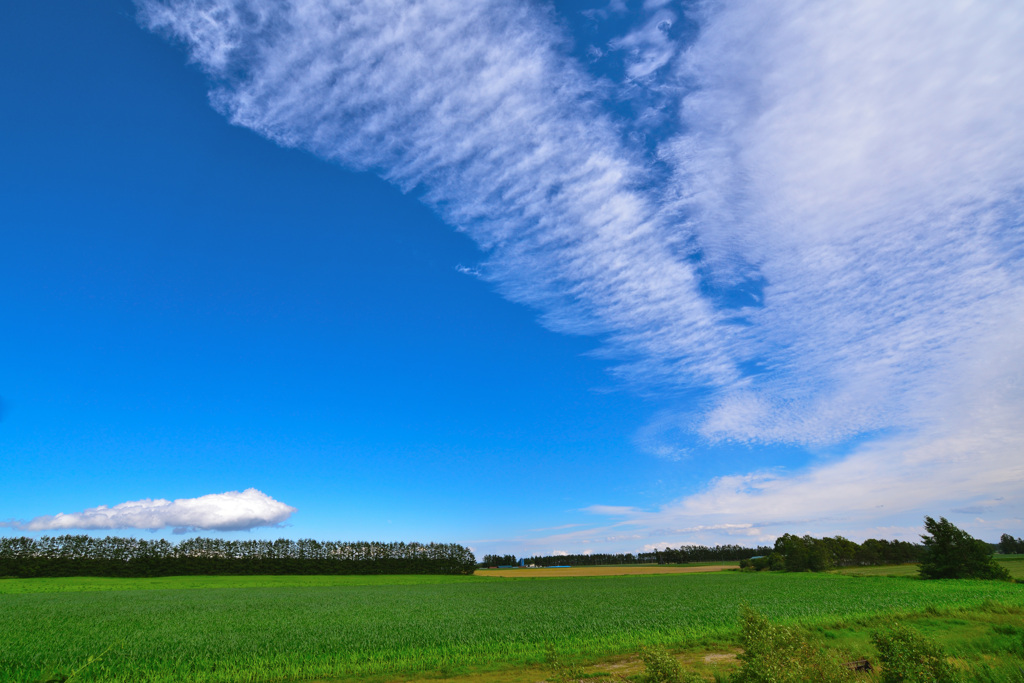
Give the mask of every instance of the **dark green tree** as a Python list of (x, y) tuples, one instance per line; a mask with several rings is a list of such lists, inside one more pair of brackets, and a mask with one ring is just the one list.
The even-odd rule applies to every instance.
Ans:
[(518, 560), (515, 555), (502, 555), (490, 554), (484, 556), (481, 564), (486, 567), (495, 566), (513, 566), (517, 564)]
[(922, 536), (925, 550), (919, 569), (920, 576), (925, 579), (962, 578), (995, 579), (1010, 580), (1009, 572), (992, 558), (989, 545), (983, 541), (974, 538), (942, 517), (937, 521), (930, 517), (925, 516), (925, 528), (928, 533)]
[(1013, 554), (1024, 553), (1024, 539), (1019, 538), (1015, 538), (1009, 534), (1003, 533), (1000, 538), (999, 547), (1000, 552), (1004, 554)]
[(816, 572), (825, 571), (832, 568), (835, 563), (832, 554), (829, 550), (829, 542), (833, 539), (817, 539), (807, 535), (801, 537), (788, 533), (776, 539), (774, 551), (784, 558), (785, 567), (786, 571), (811, 571)]

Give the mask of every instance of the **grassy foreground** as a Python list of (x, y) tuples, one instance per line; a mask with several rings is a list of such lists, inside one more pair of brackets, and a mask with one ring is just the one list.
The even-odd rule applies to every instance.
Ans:
[(409, 673), (448, 673), (515, 668), (543, 662), (547, 643), (564, 656), (592, 659), (637, 651), (643, 644), (679, 647), (735, 638), (739, 608), (746, 603), (780, 623), (831, 624), (854, 618), (978, 606), (988, 602), (1024, 606), (1024, 586), (997, 582), (935, 581), (829, 575), (724, 573), (710, 574), (532, 579), (492, 579), (477, 577), (192, 577), (151, 579), (0, 579), (0, 680), (25, 683), (71, 673), (109, 647), (104, 657), (80, 672), (74, 681), (271, 681)]

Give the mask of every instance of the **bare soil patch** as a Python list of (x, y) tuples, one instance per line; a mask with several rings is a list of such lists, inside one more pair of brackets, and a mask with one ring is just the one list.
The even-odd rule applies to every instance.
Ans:
[(738, 655), (735, 653), (712, 653), (704, 655), (703, 660), (704, 662), (709, 664), (721, 662), (734, 662), (738, 661)]
[(709, 565), (707, 566), (679, 567), (661, 566), (589, 566), (558, 568), (549, 568), (485, 569), (477, 570), (473, 575), (491, 577), (510, 577), (519, 578), (552, 577), (607, 576), (634, 575), (668, 574), (705, 573), (736, 569), (736, 565)]

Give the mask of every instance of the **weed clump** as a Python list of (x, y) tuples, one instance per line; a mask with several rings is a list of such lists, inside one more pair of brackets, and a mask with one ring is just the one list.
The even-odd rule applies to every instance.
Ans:
[(815, 681), (819, 683), (831, 683), (851, 680), (850, 670), (823, 651), (809, 642), (793, 629), (771, 624), (765, 616), (745, 606), (741, 615), (741, 641), (745, 651), (738, 656), (742, 663), (741, 669), (732, 679), (733, 683), (802, 683), (806, 681)]
[(646, 647), (640, 651), (640, 658), (645, 666), (645, 671), (635, 679), (639, 683), (701, 683), (704, 679), (696, 673), (691, 671), (684, 671), (678, 661), (662, 649)]
[(884, 683), (956, 683), (959, 679), (940, 647), (910, 627), (895, 623), (884, 630), (871, 635), (872, 642), (878, 650), (882, 664), (882, 679)]
[(549, 642), (545, 648), (545, 654), (546, 666), (551, 672), (551, 676), (546, 680), (552, 683), (576, 683), (585, 676), (582, 669), (577, 663), (566, 662), (558, 653), (554, 645)]

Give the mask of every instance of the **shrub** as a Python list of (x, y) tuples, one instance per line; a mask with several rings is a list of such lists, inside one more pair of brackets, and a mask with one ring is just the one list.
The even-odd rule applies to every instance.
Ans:
[(844, 665), (808, 641), (793, 629), (771, 624), (764, 615), (745, 607), (741, 615), (741, 641), (745, 651), (738, 656), (742, 663), (741, 668), (733, 680), (737, 683), (800, 683), (813, 680), (817, 683), (830, 683), (849, 680), (852, 674)]
[(786, 569), (785, 561), (782, 555), (776, 552), (771, 552), (769, 555), (740, 561), (740, 569), (752, 569), (758, 571), (768, 570), (773, 571), (782, 571)]
[(552, 683), (576, 683), (585, 676), (582, 669), (578, 664), (564, 661), (555, 648), (553, 644), (549, 643), (545, 645), (546, 661), (546, 667), (552, 671), (551, 676), (546, 680)]
[(662, 649), (645, 647), (641, 650), (640, 657), (645, 666), (645, 670), (636, 680), (640, 683), (699, 683), (704, 680), (697, 673), (684, 671), (678, 661)]
[(871, 639), (879, 653), (882, 664), (882, 679), (884, 683), (954, 683), (958, 678), (946, 658), (940, 647), (911, 628), (898, 624), (894, 624), (885, 630), (872, 634)]

